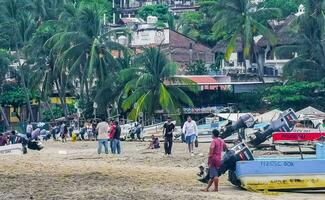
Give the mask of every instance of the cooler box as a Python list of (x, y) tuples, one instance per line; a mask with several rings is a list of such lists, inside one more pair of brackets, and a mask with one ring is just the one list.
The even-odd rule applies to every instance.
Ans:
[(316, 155), (317, 159), (325, 159), (325, 143), (317, 143), (316, 146)]

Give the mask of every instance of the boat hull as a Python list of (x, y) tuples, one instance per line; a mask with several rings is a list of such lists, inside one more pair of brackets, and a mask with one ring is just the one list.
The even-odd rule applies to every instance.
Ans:
[(309, 159), (301, 160), (289, 158), (285, 160), (273, 159), (266, 159), (250, 161), (240, 161), (236, 163), (236, 176), (240, 181), (243, 188), (250, 190), (302, 190), (325, 189), (325, 160), (315, 159)]

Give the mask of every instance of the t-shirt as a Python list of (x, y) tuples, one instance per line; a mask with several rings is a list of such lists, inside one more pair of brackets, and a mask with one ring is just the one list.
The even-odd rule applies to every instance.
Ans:
[(98, 131), (98, 139), (108, 139), (108, 131), (109, 127), (108, 123), (103, 121), (103, 122), (98, 123), (96, 128)]
[(183, 126), (183, 132), (185, 135), (186, 136), (197, 135), (197, 127), (196, 122), (192, 120), (191, 122), (186, 121)]
[(26, 128), (26, 133), (32, 133), (33, 129), (33, 126), (30, 124), (28, 124)]
[(165, 137), (173, 137), (173, 130), (175, 129), (175, 125), (172, 123), (168, 123), (168, 122), (164, 124), (163, 128), (165, 129), (165, 134), (164, 132)]
[(114, 139), (118, 139), (119, 141), (121, 134), (121, 128), (118, 124), (115, 129)]
[(5, 136), (0, 136), (0, 146), (3, 146), (7, 144), (7, 140)]
[(221, 155), (224, 149), (225, 150), (227, 148), (225, 143), (222, 139), (218, 138), (214, 138), (211, 142), (210, 147), (211, 148), (213, 149), (212, 154), (208, 159), (208, 163), (209, 167), (214, 167), (219, 168), (221, 165)]
[(113, 124), (110, 128), (109, 138), (112, 139), (114, 138), (114, 136), (116, 129), (116, 125)]

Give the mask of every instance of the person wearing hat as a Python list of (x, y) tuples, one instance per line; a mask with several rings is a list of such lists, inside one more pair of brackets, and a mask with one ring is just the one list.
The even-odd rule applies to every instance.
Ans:
[(173, 132), (175, 128), (175, 125), (171, 122), (171, 118), (169, 117), (167, 117), (167, 122), (164, 124), (163, 129), (164, 141), (164, 145), (165, 155), (171, 155), (173, 140)]

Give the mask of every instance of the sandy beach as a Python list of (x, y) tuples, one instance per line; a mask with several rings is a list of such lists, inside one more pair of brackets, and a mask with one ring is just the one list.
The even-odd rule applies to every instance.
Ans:
[[(45, 148), (41, 151), (29, 151), (28, 155), (16, 156), (0, 156), (0, 200), (13, 199), (17, 200), (24, 199), (117, 199), (188, 199), (212, 199), (239, 200), (248, 199), (252, 200), (265, 199), (272, 199), (305, 200), (309, 199), (318, 200), (324, 199), (325, 193), (320, 192), (314, 193), (286, 193), (282, 192), (270, 193), (258, 193), (241, 190), (233, 186), (227, 181), (227, 177), (223, 176), (219, 187), (220, 193), (205, 193), (200, 191), (205, 185), (196, 180), (197, 167), (206, 160), (205, 156), (208, 149), (208, 144), (200, 144), (195, 157), (190, 157), (186, 151), (186, 145), (179, 143), (174, 144), (173, 154), (170, 158), (163, 155), (163, 148), (156, 150), (146, 150), (148, 143), (140, 142), (122, 142), (123, 151), (121, 155), (104, 154), (98, 155), (96, 151), (97, 142), (69, 142), (65, 143), (50, 141), (44, 143)], [(269, 152), (259, 152), (259, 154), (269, 154)]]

